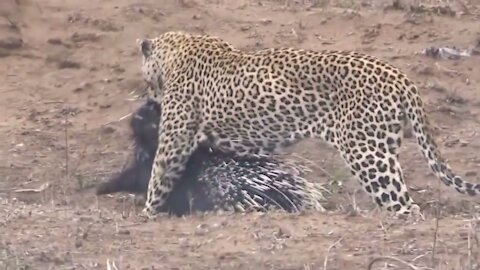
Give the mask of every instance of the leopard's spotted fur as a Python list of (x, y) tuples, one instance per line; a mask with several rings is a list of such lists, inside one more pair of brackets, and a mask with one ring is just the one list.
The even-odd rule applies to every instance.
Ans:
[(407, 214), (419, 209), (408, 194), (398, 156), (402, 138), (402, 130), (407, 120), (411, 123), (416, 140), (428, 162), (429, 166), (442, 182), (463, 194), (480, 195), (480, 184), (467, 183), (453, 173), (442, 157), (431, 133), (421, 97), (415, 84), (400, 70), (372, 56), (346, 51), (318, 51), (298, 50), (290, 48), (268, 49), (249, 52), (240, 51), (222, 39), (206, 35), (196, 35), (180, 32), (167, 32), (156, 38), (137, 40), (143, 56), (142, 71), (150, 89), (149, 96), (161, 102), (164, 109), (161, 124), (163, 132), (159, 136), (160, 146), (157, 151), (151, 177), (145, 211), (149, 214), (156, 214), (157, 208), (163, 204), (176, 181), (183, 171), (188, 158), (201, 142), (207, 141), (214, 147), (223, 151), (234, 151), (237, 155), (266, 154), (307, 137), (323, 139), (339, 151), (352, 172), (378, 205), (401, 214)]

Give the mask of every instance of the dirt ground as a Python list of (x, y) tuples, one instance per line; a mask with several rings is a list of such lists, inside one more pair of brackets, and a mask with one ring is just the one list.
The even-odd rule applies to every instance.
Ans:
[[(293, 148), (290, 157), (311, 168), (306, 178), (324, 183), (333, 193), (328, 196), (327, 213), (286, 214), (281, 212), (240, 214), (210, 214), (179, 218), (162, 217), (152, 222), (145, 222), (136, 214), (141, 208), (135, 208), (130, 195), (96, 197), (92, 188), (122, 168), (131, 150), (127, 116), (143, 102), (137, 96), (142, 93), (141, 60), (135, 41), (138, 37), (151, 37), (168, 30), (180, 30), (217, 35), (244, 49), (290, 46), (307, 49), (331, 49), (354, 50), (378, 56), (401, 68), (419, 85), (443, 152), (454, 169), (471, 182), (480, 183), (478, 172), (480, 165), (480, 1), (384, 1), (326, 0), (322, 1), (212, 0), (114, 0), (92, 1), (57, 0), (0, 0), (0, 7), (0, 142), (0, 269), (366, 269), (372, 259), (386, 255), (410, 263), (411, 267), (396, 261), (379, 261), (371, 269), (480, 269), (480, 200), (460, 195), (441, 184), (429, 170), (413, 139), (406, 139), (402, 151), (403, 168), (413, 197), (422, 207), (426, 220), (414, 223), (395, 220), (378, 211), (346, 169), (338, 154), (323, 143), (311, 141), (303, 142)], [(455, 46), (460, 49), (471, 49), (472, 56), (448, 60), (425, 56), (419, 51), (432, 46)]]

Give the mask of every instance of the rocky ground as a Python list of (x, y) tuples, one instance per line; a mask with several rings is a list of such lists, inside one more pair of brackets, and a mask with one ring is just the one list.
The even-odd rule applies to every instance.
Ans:
[[(370, 269), (480, 269), (480, 242), (479, 200), (462, 196), (446, 187), (431, 174), (413, 139), (406, 139), (401, 156), (408, 185), (415, 200), (421, 204), (426, 220), (412, 223), (395, 220), (375, 210), (374, 205), (351, 176), (337, 153), (321, 142), (305, 141), (294, 147), (288, 158), (310, 167), (307, 179), (323, 183), (333, 193), (328, 196), (327, 213), (288, 214), (277, 212), (262, 214), (210, 214), (179, 218), (163, 217), (154, 222), (143, 222), (129, 195), (95, 197), (92, 187), (121, 170), (131, 150), (127, 116), (143, 102), (138, 97), (144, 89), (140, 71), (141, 60), (135, 41), (138, 37), (151, 37), (168, 30), (180, 30), (217, 35), (244, 49), (289, 46), (307, 49), (332, 49), (353, 50), (378, 56), (401, 68), (419, 85), (443, 152), (454, 169), (474, 183), (479, 183), (480, 151), (480, 54), (480, 3), (475, 0), (466, 1), (321, 0), (313, 1), (273, 0), (185, 0), (181, 1), (127, 0), (84, 1), (64, 0), (1, 0), (0, 5), (0, 71), (2, 75), (0, 115), (0, 269), (368, 269), (368, 265), (374, 258), (391, 257), (377, 262)], [(445, 59), (421, 54), (421, 50), (431, 47), (455, 46), (471, 55), (457, 59)]]

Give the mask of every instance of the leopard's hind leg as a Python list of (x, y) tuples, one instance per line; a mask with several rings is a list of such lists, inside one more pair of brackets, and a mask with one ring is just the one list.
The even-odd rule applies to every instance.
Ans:
[(400, 120), (400, 117), (393, 117), (387, 113), (376, 111), (377, 119), (383, 119), (386, 121), (363, 121), (362, 118), (350, 118), (335, 134), (334, 142), (335, 146), (340, 152), (344, 160), (365, 191), (369, 194), (376, 204), (383, 208), (401, 215), (419, 214), (419, 208), (410, 196), (408, 192), (401, 166), (399, 160), (399, 150), (403, 136), (403, 131), (404, 121)]

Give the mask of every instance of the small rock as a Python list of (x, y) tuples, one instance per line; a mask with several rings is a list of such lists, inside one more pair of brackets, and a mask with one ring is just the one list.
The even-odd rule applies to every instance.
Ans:
[(98, 106), (100, 107), (98, 108), (103, 109), (107, 109), (111, 107), (111, 104), (103, 104)]
[(87, 82), (82, 82), (80, 85), (81, 88), (90, 88), (92, 86), (91, 83)]
[(7, 49), (17, 49), (23, 46), (23, 44), (24, 44), (22, 39), (17, 37), (5, 37), (7, 38), (0, 39), (0, 48)]
[(63, 43), (61, 39), (57, 38), (49, 38), (47, 41), (47, 43), (54, 45), (62, 45)]
[(291, 234), (287, 229), (283, 228), (278, 228), (278, 230), (275, 234), (275, 237), (278, 238), (290, 238)]
[(461, 141), (458, 139), (453, 139), (451, 140), (445, 141), (444, 144), (446, 147), (452, 147), (459, 143)]
[(200, 20), (201, 18), (201, 16), (196, 14), (195, 15), (194, 14), (192, 18), (195, 20)]
[(73, 69), (79, 69), (81, 67), (80, 63), (69, 60), (62, 60), (57, 63), (57, 67), (60, 69), (68, 69), (66, 68)]
[(201, 224), (197, 226), (194, 233), (196, 235), (204, 235), (208, 233), (209, 231), (208, 227), (210, 227), (206, 224)]
[(462, 240), (466, 240), (470, 237), (469, 236), (468, 232), (459, 232), (459, 235)]
[(474, 177), (478, 175), (478, 173), (474, 171), (469, 171), (465, 173), (466, 177)]
[(421, 66), (423, 67), (418, 67), (416, 71), (418, 74), (423, 75), (430, 76), (434, 74), (435, 72), (433, 68), (434, 67), (426, 66)]
[(467, 57), (471, 57), (471, 52), (468, 50), (460, 50), (456, 48), (442, 47), (430, 47), (421, 51), (420, 53), (433, 58), (447, 59), (456, 60)]
[(215, 228), (225, 227), (223, 226), (227, 225), (227, 222), (225, 221), (223, 221), (219, 223), (215, 223), (212, 225), (212, 229), (213, 228), (217, 229)]
[(86, 41), (94, 42), (99, 40), (99, 35), (98, 35), (94, 33), (78, 33), (76, 32), (70, 37), (71, 41), (72, 41), (76, 43)]
[(80, 92), (87, 88), (90, 88), (91, 86), (91, 84), (87, 82), (82, 82), (79, 87), (74, 88), (73, 92), (76, 93)]
[(80, 248), (82, 246), (82, 242), (78, 240), (76, 241), (75, 242), (75, 246), (76, 248)]
[(270, 19), (264, 19), (266, 18), (262, 19), (261, 20), (260, 22), (265, 25), (271, 24), (272, 22), (272, 20)]
[(122, 67), (116, 66), (112, 68), (113, 72), (118, 73), (124, 73), (125, 71), (126, 70)]
[(243, 25), (245, 26), (241, 26), (240, 29), (240, 30), (245, 32), (246, 31), (250, 30), (251, 28), (251, 26), (247, 25)]
[(447, 92), (447, 88), (441, 85), (437, 84), (429, 84), (431, 85), (427, 85), (427, 89), (428, 87), (429, 89), (439, 93), (443, 93)]
[(105, 126), (101, 128), (101, 132), (104, 134), (111, 134), (115, 132), (115, 129), (113, 127), (109, 126)]
[(120, 230), (119, 229), (118, 234), (123, 235), (130, 235), (130, 231), (128, 230)]

